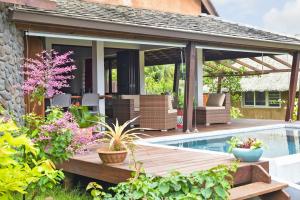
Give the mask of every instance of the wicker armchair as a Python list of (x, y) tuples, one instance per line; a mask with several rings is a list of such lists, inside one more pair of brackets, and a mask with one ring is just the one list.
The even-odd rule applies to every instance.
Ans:
[[(230, 94), (226, 93), (225, 96), (225, 98), (222, 106), (210, 106), (200, 107), (196, 108), (196, 115), (194, 112), (194, 117), (196, 117), (196, 123), (199, 124), (204, 124), (207, 126), (209, 126), (211, 124), (223, 123), (227, 123), (229, 124), (231, 119), (230, 114), (231, 103), (230, 100)], [(208, 100), (209, 102), (209, 97), (208, 96)], [(210, 103), (208, 102), (207, 102), (208, 105)]]
[[(122, 97), (122, 99), (113, 99), (112, 101), (113, 119), (118, 119), (119, 123), (124, 123), (129, 120), (133, 119), (139, 116), (140, 115), (139, 106), (139, 102), (136, 101), (139, 99), (139, 95), (135, 95), (134, 94), (136, 100), (132, 99), (123, 99), (123, 94)], [(131, 125), (139, 125), (139, 117), (138, 119), (134, 121)], [(129, 96), (129, 95), (127, 95), (125, 96)], [(126, 97), (124, 97), (124, 98), (128, 98)], [(131, 96), (134, 96), (132, 95), (130, 95)]]
[(177, 124), (177, 110), (172, 108), (172, 102), (169, 96), (165, 95), (141, 95), (140, 98), (140, 127), (145, 128), (149, 128), (157, 130), (163, 130), (175, 129)]

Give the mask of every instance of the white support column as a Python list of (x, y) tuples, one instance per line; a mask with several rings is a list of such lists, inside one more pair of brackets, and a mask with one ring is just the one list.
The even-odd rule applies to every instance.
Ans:
[(140, 75), (139, 73), (140, 77), (140, 94), (144, 95), (145, 93), (146, 95), (145, 88), (145, 77), (144, 72), (145, 62), (144, 51), (139, 51), (139, 71)]
[(203, 106), (203, 78), (204, 74), (203, 73), (203, 49), (197, 48), (197, 60), (196, 77), (196, 93), (195, 97), (197, 102), (197, 106)]
[[(104, 43), (100, 41), (93, 41), (92, 44), (92, 55), (93, 71), (92, 69), (93, 77), (93, 91), (94, 93), (98, 93), (100, 95), (105, 95), (105, 77), (104, 58)], [(99, 102), (99, 112), (103, 115), (105, 115), (105, 101), (104, 99), (100, 99)]]

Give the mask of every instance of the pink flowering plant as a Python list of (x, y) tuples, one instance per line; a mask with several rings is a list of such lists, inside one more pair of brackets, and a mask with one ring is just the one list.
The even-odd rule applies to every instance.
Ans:
[(73, 63), (75, 62), (70, 58), (72, 51), (61, 54), (53, 50), (48, 51), (43, 51), (36, 55), (36, 59), (32, 59), (30, 58), (26, 59), (23, 67), (24, 69), (25, 80), (22, 86), (25, 94), (30, 94), (33, 100), (38, 100), (39, 104), (43, 99), (45, 97), (50, 98), (57, 94), (62, 93), (61, 90), (62, 88), (69, 87), (68, 81), (75, 77), (70, 73), (77, 68)]
[(40, 156), (50, 159), (56, 163), (62, 162), (68, 159), (75, 154), (80, 153), (87, 151), (87, 147), (91, 144), (96, 142), (100, 135), (93, 135), (91, 131), (87, 129), (84, 130), (80, 129), (74, 118), (70, 112), (64, 112), (59, 108), (53, 108), (48, 111), (49, 113), (45, 119), (44, 119), (33, 114), (29, 115), (25, 118), (27, 123), (26, 133), (30, 136), (35, 144), (41, 149)]

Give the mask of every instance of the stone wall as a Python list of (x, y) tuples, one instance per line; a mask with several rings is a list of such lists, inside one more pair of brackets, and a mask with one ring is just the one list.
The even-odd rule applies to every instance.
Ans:
[(15, 28), (17, 27), (13, 23), (9, 22), (7, 18), (7, 7), (4, 3), (0, 3), (0, 104), (4, 106), (8, 110), (14, 114), (17, 119), (24, 114), (25, 108), (23, 93), (20, 87), (22, 83), (23, 79), (23, 75), (21, 73), (21, 67), (23, 60), (23, 51), (24, 47), (23, 40), (23, 33)]

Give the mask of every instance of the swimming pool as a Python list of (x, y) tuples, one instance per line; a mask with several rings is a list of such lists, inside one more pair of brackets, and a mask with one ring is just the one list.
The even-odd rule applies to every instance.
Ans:
[(167, 141), (163, 141), (153, 142), (156, 144), (160, 144), (184, 148), (197, 149), (213, 151), (220, 152), (228, 152), (229, 145), (228, 145), (227, 141), (231, 139), (233, 136), (241, 138), (245, 138), (252, 137), (256, 138), (260, 140), (265, 144), (263, 157), (268, 158), (273, 158), (300, 153), (300, 128), (292, 127), (278, 127), (274, 128), (259, 130), (249, 131), (245, 130), (239, 133), (235, 133), (222, 135), (218, 135), (207, 137), (196, 138), (190, 139), (184, 139)]

